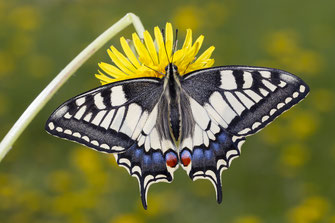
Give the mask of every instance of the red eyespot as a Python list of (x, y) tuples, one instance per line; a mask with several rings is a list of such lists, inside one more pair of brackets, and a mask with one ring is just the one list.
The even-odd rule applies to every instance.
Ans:
[(182, 163), (185, 167), (189, 165), (191, 161), (191, 153), (187, 150), (183, 150), (181, 154), (181, 159)]
[(166, 163), (169, 167), (173, 167), (172, 168), (176, 166), (178, 162), (177, 156), (176, 154), (172, 152), (169, 152), (165, 155)]

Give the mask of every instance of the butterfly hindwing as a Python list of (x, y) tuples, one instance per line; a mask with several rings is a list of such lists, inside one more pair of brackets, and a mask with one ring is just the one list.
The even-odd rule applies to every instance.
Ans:
[(223, 170), (228, 168), (232, 160), (240, 155), (241, 147), (245, 140), (245, 137), (255, 133), (264, 127), (272, 121), (279, 115), (300, 101), (308, 94), (309, 88), (302, 80), (295, 76), (284, 71), (267, 68), (263, 68), (238, 66), (212, 68), (196, 71), (186, 75), (181, 82), (183, 90), (189, 106), (184, 107), (185, 110), (189, 109), (191, 114), (187, 118), (183, 118), (183, 125), (192, 126), (193, 132), (182, 136), (180, 150), (180, 158), (182, 166), (193, 180), (201, 178), (209, 179), (213, 184), (216, 190), (217, 197), (217, 201), (221, 202), (222, 197), (221, 186), (221, 174)]

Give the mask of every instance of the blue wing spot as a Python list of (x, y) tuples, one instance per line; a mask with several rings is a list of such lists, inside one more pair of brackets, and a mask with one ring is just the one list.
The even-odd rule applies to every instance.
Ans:
[(203, 153), (203, 149), (199, 148), (195, 148), (193, 152), (193, 154), (192, 158), (193, 162), (201, 162), (203, 159), (204, 155)]
[(218, 136), (218, 141), (221, 143), (223, 143), (227, 141), (227, 135), (223, 132), (219, 134), (221, 135)]

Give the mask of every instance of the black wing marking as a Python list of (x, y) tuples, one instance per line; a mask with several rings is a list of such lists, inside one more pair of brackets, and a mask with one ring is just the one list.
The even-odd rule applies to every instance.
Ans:
[(272, 121), (279, 115), (300, 101), (308, 94), (309, 90), (308, 86), (299, 78), (284, 71), (267, 68), (248, 67), (240, 66), (230, 66), (228, 67), (221, 67), (211, 68), (193, 72), (184, 76), (181, 81), (183, 90), (185, 95), (182, 106), (182, 114), (187, 114), (182, 119), (184, 129), (188, 129), (187, 134), (182, 135), (180, 147), (180, 161), (182, 166), (193, 180), (201, 178), (209, 179), (213, 184), (216, 190), (217, 200), (220, 204), (222, 198), (221, 181), (221, 174), (223, 170), (228, 168), (232, 160), (240, 155), (241, 147), (245, 140), (246, 136), (253, 134), (260, 130)]
[(186, 93), (203, 106), (211, 107), (219, 116), (215, 117), (217, 122), (229, 132), (234, 135), (247, 136), (255, 133), (263, 128), (281, 114), (302, 100), (309, 93), (309, 87), (299, 78), (294, 75), (284, 71), (276, 69), (258, 67), (238, 66), (226, 66), (222, 67), (216, 67), (193, 72), (184, 76), (184, 80), (182, 82), (182, 86)]
[(62, 105), (51, 115), (46, 124), (46, 129), (50, 134), (83, 144), (101, 152), (114, 153), (118, 164), (126, 168), (129, 173), (138, 179), (139, 183), (143, 207), (147, 208), (147, 192), (150, 185), (162, 181), (171, 182), (173, 178), (173, 173), (178, 167), (178, 157), (173, 144), (171, 138), (165, 136), (170, 134), (165, 132), (168, 128), (161, 124), (166, 104), (162, 104), (160, 100), (163, 89), (161, 79), (151, 78), (142, 78), (118, 82), (100, 87), (75, 97), (69, 100)]

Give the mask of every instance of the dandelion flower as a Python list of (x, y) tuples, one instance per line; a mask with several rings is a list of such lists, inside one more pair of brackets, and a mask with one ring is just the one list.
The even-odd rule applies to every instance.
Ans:
[(162, 31), (157, 27), (154, 28), (155, 43), (149, 32), (145, 30), (143, 42), (136, 33), (132, 33), (132, 41), (134, 46), (134, 50), (132, 50), (126, 39), (121, 36), (120, 41), (124, 54), (119, 51), (112, 45), (107, 51), (114, 65), (102, 62), (99, 65), (100, 69), (96, 75), (103, 85), (118, 81), (144, 77), (152, 77), (163, 78), (165, 73), (166, 66), (171, 62), (176, 65), (181, 76), (192, 71), (210, 67), (214, 64), (214, 59), (210, 58), (215, 48), (211, 46), (198, 57), (196, 57), (200, 49), (204, 39), (203, 35), (199, 36), (193, 44), (192, 41), (192, 29), (187, 29), (185, 40), (181, 49), (177, 50), (173, 49), (174, 47), (173, 29), (171, 23), (167, 23), (165, 29), (164, 38)]

